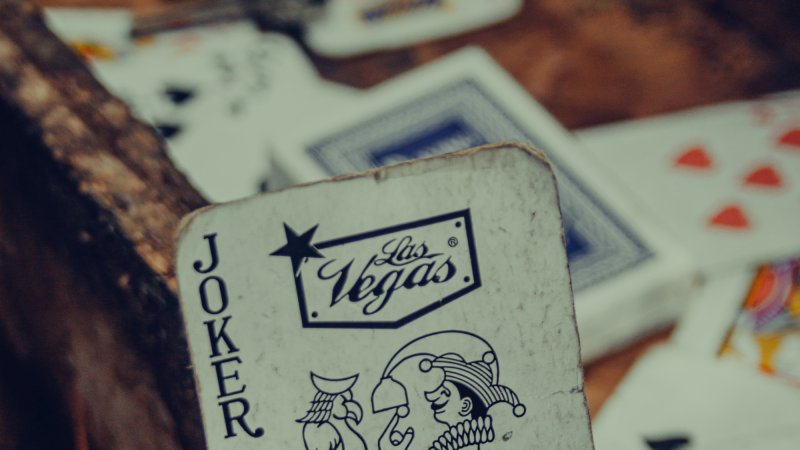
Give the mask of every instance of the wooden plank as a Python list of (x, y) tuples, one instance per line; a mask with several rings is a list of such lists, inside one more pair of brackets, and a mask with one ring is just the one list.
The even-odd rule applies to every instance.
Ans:
[(201, 448), (203, 444), (192, 376), (189, 368), (172, 271), (172, 234), (182, 216), (206, 202), (168, 160), (162, 143), (150, 128), (134, 119), (126, 106), (103, 89), (70, 50), (48, 31), (32, 4), (18, 0), (0, 3), (0, 133), (4, 140), (0, 155), (0, 234), (0, 326), (18, 360), (37, 369), (37, 375), (52, 382), (58, 392), (53, 409), (73, 412), (68, 422), (85, 425), (86, 440), (95, 448)]

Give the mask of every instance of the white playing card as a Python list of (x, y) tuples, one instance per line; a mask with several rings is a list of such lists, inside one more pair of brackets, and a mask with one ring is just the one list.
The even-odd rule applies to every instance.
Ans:
[(788, 95), (783, 97), (723, 105), (655, 118), (594, 128), (579, 133), (585, 149), (596, 158), (598, 165), (607, 170), (626, 187), (628, 197), (641, 205), (691, 251), (695, 260), (707, 271), (721, 270), (727, 267), (752, 267), (756, 264), (800, 254), (800, 207), (800, 184), (796, 175), (800, 172), (800, 97)]
[(419, 42), (455, 34), (503, 20), (511, 16), (519, 10), (522, 4), (520, 0), (330, 0), (321, 17), (307, 24), (307, 39), (310, 46), (316, 52), (327, 56), (342, 57), (376, 50), (398, 48)]
[(131, 105), (138, 114), (153, 124), (167, 141), (169, 153), (176, 165), (209, 200), (217, 202), (232, 200), (256, 193), (267, 178), (272, 140), (279, 134), (302, 126), (304, 121), (346, 102), (354, 91), (349, 88), (321, 81), (314, 68), (294, 41), (280, 34), (259, 32), (246, 22), (164, 33), (132, 47), (124, 56), (108, 61), (94, 61), (94, 67), (103, 82)]
[(800, 439), (800, 429), (797, 425), (797, 419), (800, 415), (800, 391), (742, 367), (732, 361), (717, 360), (684, 352), (676, 348), (665, 346), (651, 351), (637, 363), (594, 420), (593, 433), (597, 450), (795, 450)]
[(241, 111), (231, 113), (230, 100), (224, 96), (209, 96), (208, 101), (179, 116), (179, 123), (184, 129), (180, 134), (168, 140), (169, 155), (178, 168), (186, 174), (192, 183), (197, 188), (211, 201), (220, 202), (242, 198), (266, 189), (270, 182), (271, 153), (275, 147), (274, 142), (281, 134), (301, 129), (308, 120), (312, 120), (318, 115), (333, 114), (336, 108), (348, 103), (355, 94), (352, 89), (326, 82), (306, 83), (301, 90), (288, 89), (294, 85), (290, 83), (274, 94), (250, 103)]
[(734, 321), (747, 294), (754, 275), (753, 270), (734, 270), (734, 271), (717, 274), (706, 280), (681, 317), (671, 337), (671, 342), (688, 352), (709, 358), (717, 358), (731, 325)]
[(192, 101), (182, 102), (181, 108), (192, 107), (194, 99), (209, 94), (226, 96), (231, 102), (242, 103), (257, 101), (263, 96), (292, 86), (301, 91), (304, 84), (316, 82), (318, 77), (314, 68), (294, 41), (278, 33), (259, 33), (250, 23), (235, 23), (165, 33), (136, 44), (124, 57), (109, 61), (95, 61), (93, 67), (104, 84), (127, 101), (147, 117), (171, 108), (174, 104), (166, 91), (171, 88), (193, 91)]
[(554, 177), (544, 157), (528, 148), (503, 144), (280, 191), (208, 208), (191, 216), (180, 231), (176, 271), (208, 447), (214, 449), (428, 450), (433, 449), (527, 450), (533, 446), (549, 449), (592, 450), (570, 286)]
[(658, 227), (624, 201), (612, 185), (583, 160), (572, 137), (482, 50), (471, 47), (373, 88), (346, 108), (309, 126), (277, 147), (273, 166), (278, 177), (289, 183), (300, 183), (406, 160), (506, 140), (525, 142), (543, 150), (554, 165), (560, 188), (561, 204), (565, 222), (565, 235), (572, 274), (584, 358), (591, 359), (640, 334), (667, 323), (678, 315), (691, 289), (692, 268), (678, 246), (658, 232)]

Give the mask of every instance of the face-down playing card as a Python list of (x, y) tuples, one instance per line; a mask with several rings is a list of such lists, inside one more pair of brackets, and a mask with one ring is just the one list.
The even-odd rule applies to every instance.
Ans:
[(522, 0), (495, 0), (491, 1), (477, 0), (330, 0), (321, 16), (307, 24), (307, 38), (309, 45), (315, 52), (329, 56), (340, 57), (376, 50), (405, 47), (414, 43), (451, 35), (504, 20), (518, 11), (522, 5)]
[(736, 318), (731, 321), (724, 340), (719, 349), (719, 356), (742, 361), (766, 374), (782, 377), (800, 388), (800, 260), (792, 259), (783, 262), (766, 265), (758, 269), (746, 296), (741, 297)]
[(592, 449), (580, 367), (578, 342), (555, 184), (550, 167), (539, 153), (514, 145), (501, 145), (387, 168), (371, 173), (274, 192), (201, 210), (183, 225), (178, 244), (177, 271), (183, 310), (208, 445), (212, 449), (252, 448), (377, 450), (480, 449)]
[(617, 200), (620, 196), (612, 184), (583, 160), (567, 132), (537, 104), (482, 49), (468, 48), (375, 88), (352, 106), (309, 126), (302, 135), (283, 142), (276, 148), (274, 168), (287, 182), (306, 182), (338, 174), (366, 169), (405, 160), (507, 140), (529, 143), (544, 151), (553, 163), (559, 186), (569, 260), (584, 345), (584, 357), (595, 356), (635, 334), (671, 319), (678, 313), (689, 278), (690, 269), (681, 252), (657, 231), (658, 227), (628, 204)]
[(796, 176), (800, 171), (800, 97), (795, 93), (781, 96), (706, 108), (655, 118), (599, 127), (579, 132), (584, 147), (599, 165), (618, 178), (625, 187), (630, 201), (637, 201), (671, 233), (676, 240), (684, 244), (705, 271), (722, 270), (727, 267), (750, 267), (800, 254), (800, 207), (800, 186)]

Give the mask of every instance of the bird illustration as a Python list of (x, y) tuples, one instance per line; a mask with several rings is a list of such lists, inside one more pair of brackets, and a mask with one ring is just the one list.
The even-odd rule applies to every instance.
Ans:
[(354, 428), (362, 421), (363, 411), (360, 404), (353, 400), (352, 388), (358, 379), (358, 374), (347, 378), (339, 379), (324, 378), (311, 372), (311, 381), (317, 391), (305, 416), (295, 421), (303, 424), (302, 435), (306, 450), (366, 450), (366, 444), (363, 438)]

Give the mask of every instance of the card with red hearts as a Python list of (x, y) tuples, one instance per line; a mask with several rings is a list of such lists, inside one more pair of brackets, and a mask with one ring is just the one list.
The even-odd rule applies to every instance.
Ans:
[(800, 254), (800, 119), (800, 93), (788, 93), (753, 101), (732, 103), (653, 118), (593, 128), (579, 133), (586, 152), (623, 184), (631, 198), (622, 201), (637, 203), (644, 213), (653, 216), (670, 232), (690, 249), (700, 266), (707, 270), (752, 266), (759, 263)]

